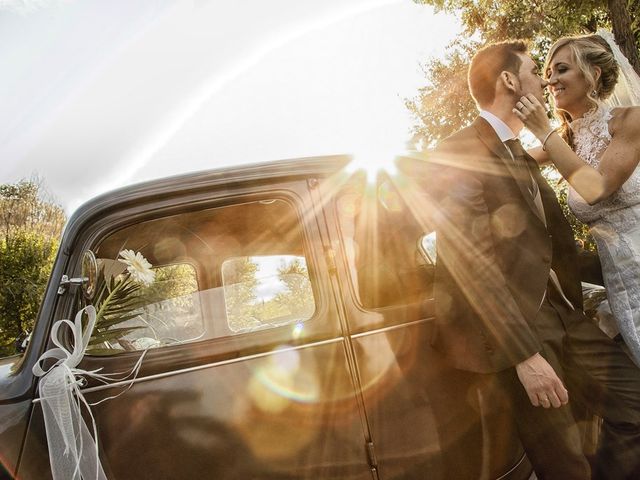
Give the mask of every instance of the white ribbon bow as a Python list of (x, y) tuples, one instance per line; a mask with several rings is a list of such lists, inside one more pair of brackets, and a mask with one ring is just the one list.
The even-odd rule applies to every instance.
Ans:
[[(80, 388), (87, 384), (86, 377), (91, 377), (105, 384), (115, 380), (122, 381), (133, 375), (127, 388), (131, 386), (136, 377), (146, 350), (142, 354), (135, 366), (126, 376), (117, 378), (112, 374), (97, 374), (101, 369), (89, 371), (76, 368), (83, 358), (96, 322), (96, 312), (94, 307), (89, 305), (78, 312), (73, 323), (66, 319), (55, 322), (52, 327), (51, 340), (56, 346), (42, 354), (32, 369), (34, 375), (41, 378), (39, 386), (40, 398), (33, 401), (41, 401), (43, 410), (51, 467), (54, 480), (76, 480), (85, 479), (107, 480), (99, 458), (97, 427), (90, 406), (124, 393), (126, 389), (115, 396), (106, 398), (93, 404), (87, 402)], [(65, 346), (59, 331), (63, 324), (69, 325), (73, 333), (73, 348), (70, 352)], [(92, 420), (93, 436), (82, 417), (81, 408), (83, 404)], [(56, 359), (55, 363), (45, 371), (40, 364), (48, 359)], [(82, 326), (83, 312), (87, 314), (88, 322), (83, 334)]]

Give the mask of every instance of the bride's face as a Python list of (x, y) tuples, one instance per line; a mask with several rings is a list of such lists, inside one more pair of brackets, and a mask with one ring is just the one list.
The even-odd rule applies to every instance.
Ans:
[(569, 47), (565, 46), (557, 50), (552, 59), (546, 72), (545, 71), (549, 84), (549, 89), (554, 99), (556, 107), (560, 109), (569, 112), (573, 117), (575, 112), (581, 112), (585, 111), (585, 107), (589, 108), (590, 104), (588, 99), (588, 95), (591, 89), (584, 75), (578, 66)]

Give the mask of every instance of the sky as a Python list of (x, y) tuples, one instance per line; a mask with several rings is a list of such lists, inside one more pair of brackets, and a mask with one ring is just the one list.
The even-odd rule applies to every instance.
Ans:
[(132, 183), (192, 171), (279, 159), (347, 153), (366, 163), (387, 161), (406, 147), (412, 120), (403, 103), (427, 82), (421, 67), (431, 58), (443, 56), (447, 44), (462, 30), (456, 18), (406, 0), (233, 0), (136, 0), (0, 0), (0, 184), (38, 175), (68, 214), (97, 194)]

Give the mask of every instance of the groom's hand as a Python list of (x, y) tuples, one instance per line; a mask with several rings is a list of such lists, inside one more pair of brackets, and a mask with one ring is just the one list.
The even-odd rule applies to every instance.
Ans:
[(548, 408), (552, 407), (557, 408), (568, 403), (568, 392), (562, 382), (548, 362), (538, 353), (516, 365), (516, 371), (519, 379), (526, 391), (533, 406), (541, 406)]

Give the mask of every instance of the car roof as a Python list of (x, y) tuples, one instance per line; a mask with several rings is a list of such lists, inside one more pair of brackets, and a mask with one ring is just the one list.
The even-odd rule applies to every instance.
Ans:
[(73, 213), (65, 228), (62, 244), (67, 250), (80, 229), (92, 218), (103, 215), (112, 210), (134, 203), (144, 202), (146, 200), (174, 195), (182, 195), (227, 185), (248, 183), (289, 177), (328, 176), (337, 172), (343, 168), (351, 161), (352, 157), (347, 155), (334, 155), (281, 160), (268, 162), (239, 165), (195, 172), (156, 179), (123, 187), (97, 196), (83, 204)]

